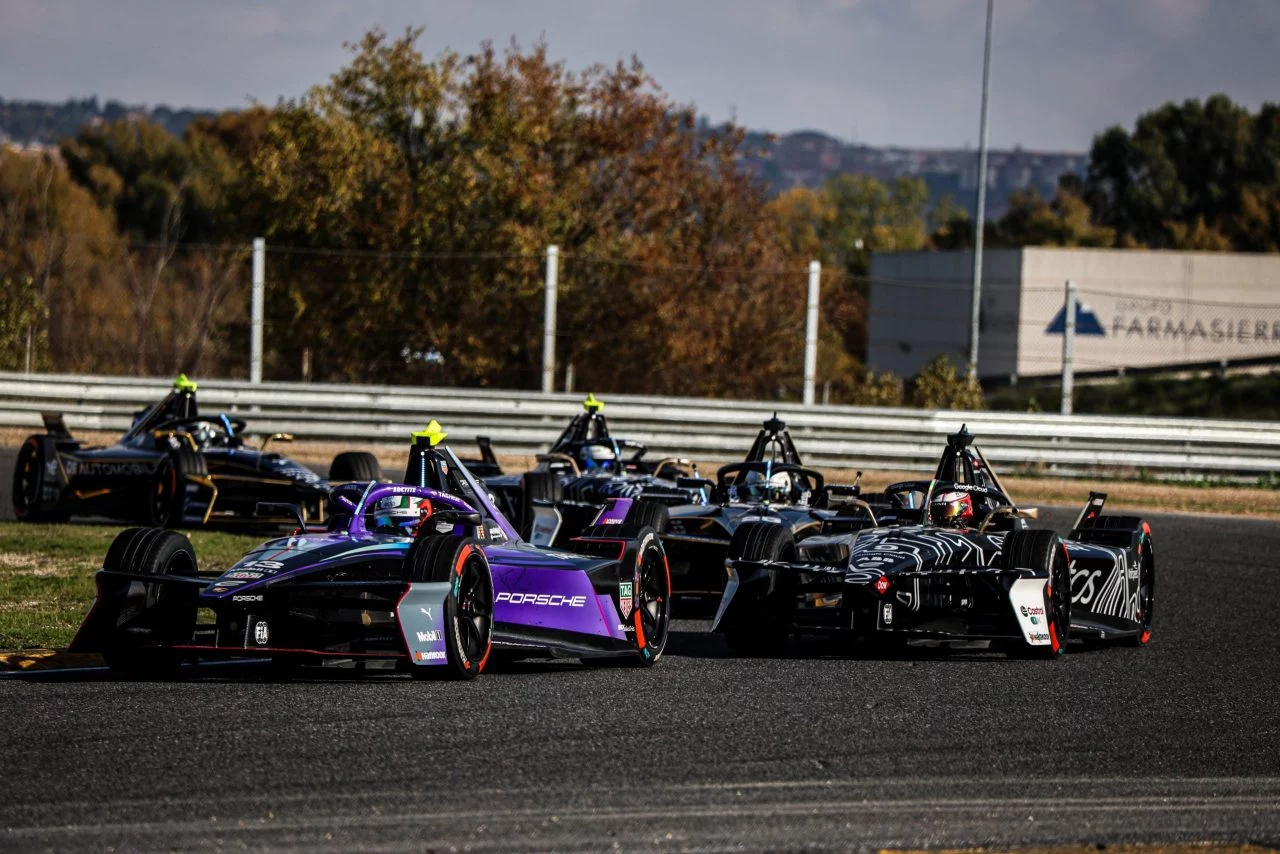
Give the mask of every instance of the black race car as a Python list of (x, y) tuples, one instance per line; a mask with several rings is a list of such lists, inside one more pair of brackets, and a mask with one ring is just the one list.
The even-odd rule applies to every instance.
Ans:
[(141, 523), (159, 528), (227, 523), (288, 524), (293, 519), (256, 516), (256, 505), (263, 502), (299, 505), (309, 520), (323, 521), (330, 481), (378, 480), (382, 470), (373, 454), (347, 451), (334, 457), (328, 481), (300, 463), (265, 449), (270, 442), (292, 440), (287, 434), (273, 434), (257, 449), (245, 443), (245, 421), (231, 414), (202, 416), (197, 407), (196, 384), (180, 375), (171, 392), (153, 406), (136, 414), (131, 428), (114, 444), (107, 447), (83, 447), (68, 431), (60, 414), (44, 414), (46, 433), (28, 436), (18, 453), (13, 482), (13, 506), (18, 520), (34, 522), (63, 522), (74, 516), (94, 516)]
[(1143, 644), (1151, 637), (1155, 567), (1151, 527), (1139, 517), (1101, 515), (1106, 495), (1093, 492), (1067, 538), (1028, 525), (1036, 513), (1016, 507), (965, 428), (950, 437), (933, 480), (891, 484), (877, 506), (862, 502), (824, 523), (821, 533), (798, 542), (784, 523), (762, 521), (741, 525), (735, 536), (736, 549), (727, 562), (728, 580), (713, 627), (739, 652), (753, 655), (778, 649), (791, 634), (854, 635), (881, 647), (914, 638), (991, 640), (1016, 653), (1054, 658), (1064, 654), (1072, 637)]
[(666, 518), (645, 520), (661, 530), (672, 574), (674, 594), (719, 597), (725, 586), (725, 558), (736, 555), (742, 546), (735, 534), (744, 523), (767, 523), (785, 527), (795, 541), (818, 532), (824, 521), (835, 518), (840, 506), (856, 506), (861, 497), (859, 485), (827, 485), (821, 473), (805, 467), (784, 422), (775, 416), (765, 421), (744, 461), (720, 467), (709, 501), (668, 508)]
[[(697, 476), (696, 466), (686, 459), (670, 457), (651, 462), (643, 459), (647, 449), (644, 444), (611, 436), (601, 401), (591, 394), (583, 402), (583, 412), (573, 417), (547, 453), (539, 455), (537, 468), (519, 475), (502, 473), (486, 438), (478, 439), (483, 457), (480, 461), (463, 460), (474, 473), (482, 477), (505, 515), (512, 519), (531, 542), (541, 546), (563, 546), (589, 526), (610, 499), (644, 499), (646, 505), (670, 505), (705, 502), (714, 484)], [(657, 524), (661, 519), (648, 516), (631, 520), (638, 524)]]

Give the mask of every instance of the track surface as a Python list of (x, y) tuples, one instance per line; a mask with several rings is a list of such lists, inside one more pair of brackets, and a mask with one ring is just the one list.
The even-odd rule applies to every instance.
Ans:
[[(356, 678), (323, 673), (291, 683), (270, 683), (258, 668), (201, 667), (170, 683), (127, 682), (97, 672), (0, 679), (0, 850), (231, 847), (293, 849), (466, 850), (835, 850), (967, 844), (1204, 840), (1280, 842), (1280, 655), (1274, 627), (1280, 523), (1153, 515), (1158, 573), (1155, 637), (1148, 648), (1076, 651), (1059, 662), (1016, 661), (982, 651), (949, 652), (921, 648), (902, 660), (857, 660), (810, 642), (771, 660), (738, 660), (697, 621), (678, 622), (665, 659), (653, 670), (591, 669), (572, 663), (518, 665), (467, 684), (420, 684), (398, 676)], [(1046, 522), (1062, 530), (1071, 514), (1051, 511)]]

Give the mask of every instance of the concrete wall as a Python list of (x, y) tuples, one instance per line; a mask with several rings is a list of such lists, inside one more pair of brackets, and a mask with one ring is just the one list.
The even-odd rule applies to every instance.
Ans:
[(1018, 350), (1018, 372), (1026, 376), (1060, 371), (1062, 335), (1045, 331), (1062, 306), (1063, 282), (1075, 279), (1083, 311), (1092, 311), (1102, 334), (1079, 335), (1076, 347), (1078, 370), (1169, 365), (1280, 356), (1280, 256), (1259, 254), (1030, 248), (1023, 251), (1022, 280), (1022, 334)]
[[(1033, 376), (1060, 372), (1062, 333), (1051, 325), (1063, 309), (1065, 280), (1076, 280), (1081, 305), (1076, 353), (1078, 371), (1197, 363), (1280, 356), (1280, 255), (1124, 250), (1033, 248), (985, 252), (979, 370), (982, 377)], [(909, 377), (936, 353), (948, 353), (961, 364), (967, 362), (972, 255), (968, 252), (875, 254), (872, 259), (868, 364)]]

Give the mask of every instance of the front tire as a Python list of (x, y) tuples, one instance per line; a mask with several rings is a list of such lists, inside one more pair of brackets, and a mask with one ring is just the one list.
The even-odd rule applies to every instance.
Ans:
[(1006, 537), (1001, 556), (1001, 566), (1006, 569), (1027, 568), (1041, 572), (1047, 576), (1045, 601), (1046, 605), (1047, 631), (1050, 636), (1050, 645), (1032, 645), (1025, 643), (1020, 650), (1033, 657), (1055, 659), (1065, 656), (1070, 636), (1070, 608), (1071, 604), (1069, 564), (1064, 544), (1054, 531), (1033, 529), (1011, 532)]
[[(761, 596), (752, 602), (741, 602), (727, 617), (731, 617), (722, 628), (725, 639), (734, 652), (740, 655), (755, 657), (774, 654), (785, 644), (789, 633), (784, 623), (769, 612), (769, 599), (777, 590), (777, 576), (770, 574), (767, 587)], [(769, 522), (745, 522), (736, 529), (728, 549), (727, 558), (754, 561), (794, 561), (796, 557), (794, 535), (789, 528)]]
[[(163, 646), (190, 640), (196, 620), (197, 601), (194, 594), (176, 590), (170, 586), (154, 584), (148, 585), (142, 602), (129, 602), (128, 612), (117, 611), (106, 617), (102, 640), (103, 658), (112, 671), (133, 676), (168, 677), (176, 673), (182, 659), (180, 652)], [(141, 575), (181, 575), (194, 577), (199, 570), (194, 548), (186, 536), (176, 531), (152, 528), (130, 528), (120, 533), (109, 548), (103, 563), (105, 569)]]
[(187, 486), (188, 480), (193, 477), (208, 477), (207, 463), (200, 453), (184, 445), (173, 449), (163, 458), (153, 475), (148, 513), (145, 519), (152, 526), (158, 528), (175, 528), (183, 526), (186, 521), (188, 503)]
[(416, 678), (446, 678), (466, 680), (473, 679), (484, 670), (492, 648), (494, 597), (492, 574), (485, 554), (477, 540), (446, 535), (428, 535), (415, 540), (405, 560), (405, 580), (410, 583), (445, 582), (450, 584), (444, 611), (444, 638), (446, 650), (446, 664), (439, 666), (410, 665), (410, 674)]

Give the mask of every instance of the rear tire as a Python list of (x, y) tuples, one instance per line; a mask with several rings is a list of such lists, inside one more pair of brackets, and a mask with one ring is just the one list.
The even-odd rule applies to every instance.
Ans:
[(12, 499), (15, 516), (18, 521), (35, 523), (66, 522), (70, 514), (56, 511), (45, 498), (47, 464), (56, 458), (56, 449), (53, 442), (48, 436), (32, 435), (25, 440), (19, 452), (14, 469)]
[(669, 522), (670, 516), (669, 508), (664, 504), (658, 502), (646, 500), (639, 500), (633, 504), (627, 518), (626, 523), (638, 527), (650, 527), (660, 534), (664, 533)]
[[(777, 577), (771, 575), (765, 595), (749, 605), (742, 603), (733, 612), (733, 617), (721, 629), (729, 645), (736, 654), (753, 657), (774, 654), (785, 644), (789, 633), (784, 623), (768, 612), (768, 600), (777, 589)], [(727, 552), (727, 559), (785, 561), (794, 561), (796, 557), (794, 537), (789, 528), (769, 522), (745, 522), (736, 529)]]
[(417, 539), (411, 547), (404, 564), (405, 580), (410, 583), (445, 582), (451, 584), (444, 611), (444, 637), (447, 664), (438, 666), (410, 665), (410, 673), (414, 678), (427, 679), (442, 678), (466, 680), (473, 679), (483, 671), (492, 648), (494, 597), (492, 574), (485, 554), (477, 540), (446, 535), (429, 535)]
[(1011, 532), (1006, 537), (1000, 559), (1002, 568), (1028, 568), (1044, 572), (1048, 577), (1049, 589), (1046, 596), (1047, 627), (1051, 643), (1047, 646), (1023, 644), (1020, 651), (1024, 654), (1037, 658), (1056, 659), (1066, 654), (1070, 636), (1070, 587), (1069, 564), (1064, 544), (1055, 531), (1038, 529)]
[(1154, 606), (1154, 555), (1150, 536), (1144, 532), (1148, 529), (1145, 523), (1140, 521), (1144, 535), (1139, 542), (1139, 551), (1141, 558), (1139, 582), (1139, 613), (1138, 617), (1139, 627), (1135, 635), (1127, 639), (1128, 645), (1138, 647), (1146, 645), (1151, 637)]
[(330, 465), (328, 479), (333, 482), (370, 482), (382, 480), (381, 464), (372, 453), (351, 451), (337, 454)]
[[(150, 585), (139, 610), (127, 618), (126, 625), (120, 625), (122, 614), (111, 615), (102, 640), (103, 656), (107, 665), (115, 672), (136, 676), (167, 677), (176, 673), (183, 655), (174, 649), (152, 648), (152, 644), (175, 644), (190, 640), (196, 619), (197, 601), (194, 595), (186, 595), (167, 586)], [(120, 533), (112, 543), (103, 562), (104, 568), (135, 574), (160, 576), (174, 574), (193, 576), (199, 571), (195, 550), (186, 536), (176, 531), (152, 528), (130, 528)]]

